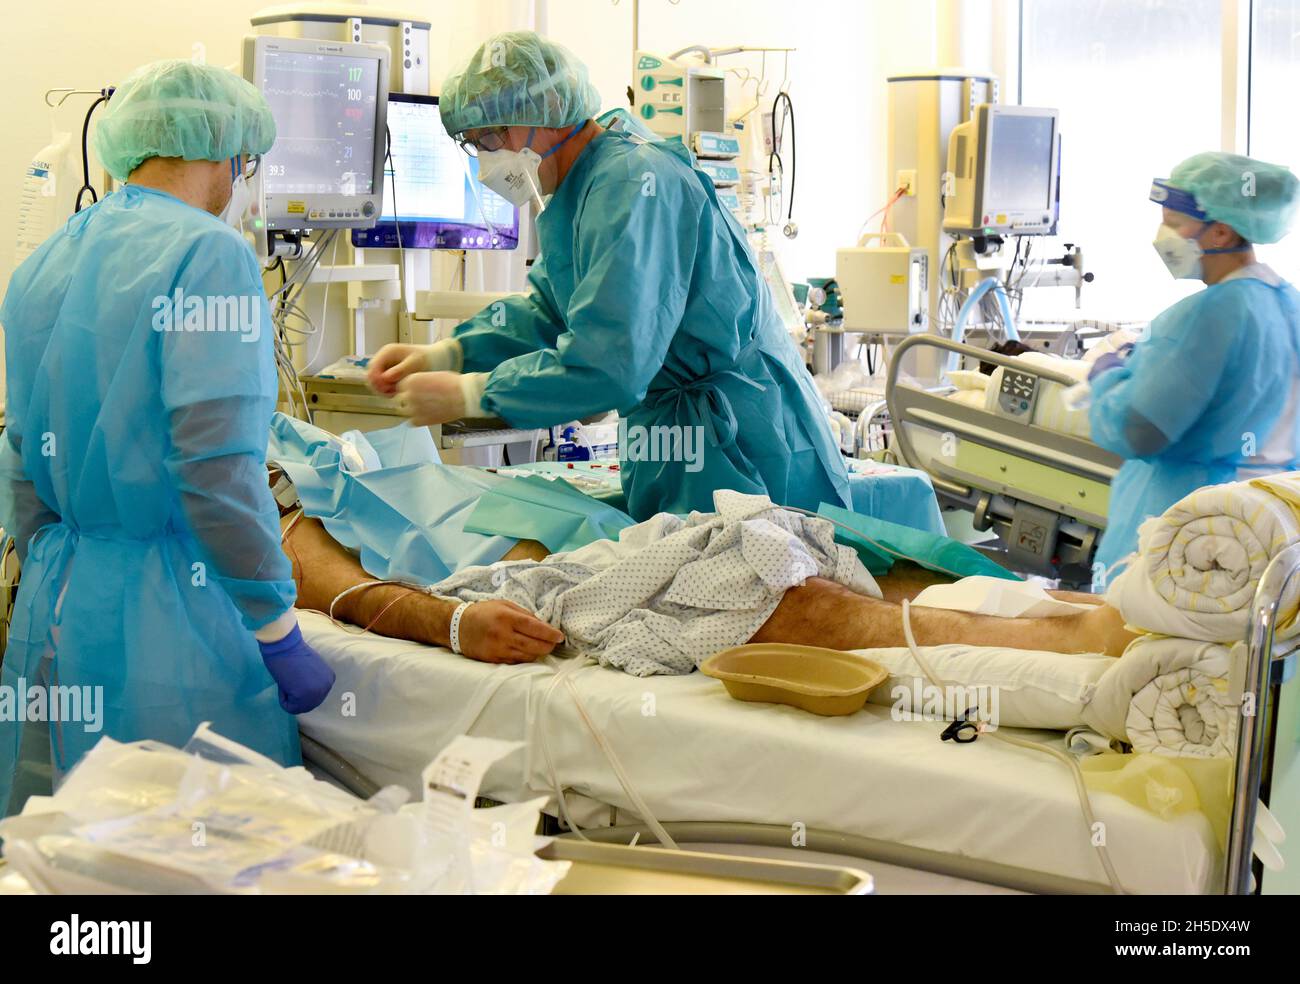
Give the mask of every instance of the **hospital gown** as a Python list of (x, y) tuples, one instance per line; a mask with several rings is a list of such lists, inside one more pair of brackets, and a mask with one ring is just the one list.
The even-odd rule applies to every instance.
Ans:
[(637, 676), (689, 673), (711, 654), (748, 641), (776, 610), (786, 591), (815, 576), (830, 579), (866, 596), (881, 598), (880, 590), (852, 547), (835, 543), (832, 523), (775, 507), (767, 497), (721, 490), (714, 495), (715, 512), (680, 517), (664, 513), (622, 531), (617, 541), (605, 540), (539, 561), (511, 561), (466, 569), (430, 589), (436, 594), (465, 601), (507, 600), (523, 606), (565, 633), (567, 649)]
[[(817, 391), (780, 318), (742, 230), (719, 203), (709, 177), (690, 167), (688, 152), (678, 143), (640, 144), (619, 133), (604, 132), (586, 147), (537, 221), (541, 254), (529, 273), (530, 293), (503, 299), (456, 329), (466, 372), (489, 372), (482, 407), (519, 428), (547, 427), (616, 408), (627, 421), (629, 460), (624, 461), (623, 484), (630, 514), (639, 521), (661, 511), (681, 513), (709, 508), (716, 488), (768, 495), (774, 502), (815, 510), (822, 502), (850, 506), (848, 476)], [(670, 428), (688, 428), (702, 437), (703, 453), (651, 446)]]
[[(0, 449), (0, 519), (25, 556), (3, 667), (3, 685), (15, 688), (45, 680), (93, 694), (101, 719), (29, 725), (0, 719), (0, 812), (22, 805), (8, 796), (20, 763), (49, 766), (52, 740), (56, 770), (66, 770), (104, 734), (123, 742), (151, 738), (182, 746), (201, 722), (288, 765), (299, 760), (296, 722), (278, 706), (275, 684), (264, 667), (252, 632), (290, 609), (296, 594), (288, 562), (280, 549), (277, 511), (267, 489), (264, 452), (276, 391), (270, 318), (255, 258), (238, 234), (212, 215), (162, 192), (129, 184), (73, 218), (14, 272), (1, 312), (7, 355), (7, 425)], [(160, 303), (181, 297), (205, 307), (194, 322), (166, 321)], [(234, 298), (220, 330), (185, 330), (219, 325), (207, 298)]]
[(1176, 303), (1152, 321), (1148, 338), (1138, 344), (1126, 364), (1099, 375), (1091, 384), (1090, 428), (1094, 443), (1127, 459), (1112, 483), (1107, 527), (1097, 552), (1097, 561), (1110, 569), (1138, 548), (1138, 527), (1199, 487), (1248, 478), (1256, 457), (1273, 445), (1274, 460), (1256, 473), (1291, 470), (1297, 459), (1297, 407), (1293, 394), (1300, 376), (1300, 294), (1265, 268), (1255, 267), (1261, 273), (1221, 282)]

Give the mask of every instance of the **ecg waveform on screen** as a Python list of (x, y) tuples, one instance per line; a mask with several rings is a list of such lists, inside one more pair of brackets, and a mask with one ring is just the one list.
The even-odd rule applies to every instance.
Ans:
[(287, 136), (278, 141), (282, 151), (297, 158), (326, 159), (339, 159), (340, 142), (330, 138), (299, 137)]
[(341, 93), (338, 89), (334, 90), (326, 89), (305, 89), (293, 88), (283, 89), (266, 84), (262, 90), (267, 97), (278, 96), (307, 99), (316, 99), (324, 97), (336, 100), (341, 99)]
[(261, 74), (261, 88), (276, 118), (278, 138), (264, 159), (266, 194), (325, 194), (351, 196), (370, 194), (373, 188), (373, 159), (375, 152), (375, 106), (377, 98), (379, 61), (322, 55), (284, 54), (268, 60)]

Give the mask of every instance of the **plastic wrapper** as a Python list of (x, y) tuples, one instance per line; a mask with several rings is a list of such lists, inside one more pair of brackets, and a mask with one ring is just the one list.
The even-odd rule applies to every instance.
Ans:
[(859, 360), (847, 359), (830, 372), (816, 375), (813, 380), (824, 400), (829, 400), (831, 396), (848, 390), (863, 389), (883, 389), (882, 381), (869, 373)]
[(387, 789), (365, 802), (296, 768), (288, 769), (214, 733), (204, 724), (182, 751), (150, 740), (124, 744), (105, 737), (75, 766), (53, 797), (32, 797), (22, 814), (0, 821), (6, 860), (39, 893), (391, 894), (548, 893), (567, 871), (568, 863), (543, 861), (533, 854), (540, 843), (534, 835), (542, 801), (481, 810), (472, 809), (480, 778), (493, 761), (516, 750), (517, 744), (459, 737), (425, 771), (470, 776), (464, 783), (427, 784), (425, 802), (405, 805), (406, 794)]

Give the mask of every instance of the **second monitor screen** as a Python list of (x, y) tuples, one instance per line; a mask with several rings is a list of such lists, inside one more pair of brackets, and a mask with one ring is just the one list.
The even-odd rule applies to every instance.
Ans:
[(366, 232), (367, 245), (393, 245), (400, 230), (403, 246), (411, 248), (512, 249), (518, 241), (518, 214), (515, 207), (477, 181), (477, 161), (468, 157), (442, 127), (436, 97), (391, 94), (387, 120), (391, 140), (392, 174), (385, 189), (382, 218), (376, 229)]

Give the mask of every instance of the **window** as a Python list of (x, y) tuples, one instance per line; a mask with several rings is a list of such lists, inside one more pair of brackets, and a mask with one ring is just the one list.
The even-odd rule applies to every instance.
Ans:
[[(1221, 146), (1222, 73), (1220, 0), (1023, 0), (1021, 103), (1059, 109), (1062, 140), (1059, 237), (1033, 244), (1035, 258), (1061, 254), (1064, 242), (1082, 246), (1086, 268), (1097, 278), (1083, 289), (1083, 309), (1075, 312), (1073, 292), (1064, 288), (1038, 288), (1027, 291), (1022, 312), (1025, 317), (1076, 316), (1131, 320), (1148, 319), (1195, 288), (1171, 279), (1151, 246), (1160, 221), (1159, 207), (1147, 201), (1152, 178), (1167, 176), (1176, 163), (1194, 153)], [(1296, 90), (1294, 80), (1289, 88), (1278, 86), (1278, 103)], [(1273, 2), (1273, 6), (1296, 8), (1300, 3)], [(1278, 130), (1285, 126), (1285, 115), (1279, 114)]]
[[(1255, 0), (1253, 7), (1254, 19), (1252, 35), (1250, 140), (1250, 156), (1274, 163), (1285, 164), (1300, 175), (1300, 128), (1296, 124), (1295, 98), (1300, 89), (1300, 0)], [(1279, 245), (1261, 247), (1256, 251), (1260, 259), (1272, 265), (1283, 278), (1300, 283), (1300, 232), (1294, 232)]]

